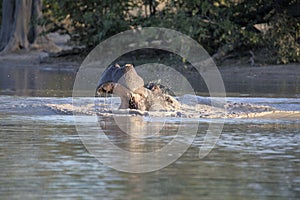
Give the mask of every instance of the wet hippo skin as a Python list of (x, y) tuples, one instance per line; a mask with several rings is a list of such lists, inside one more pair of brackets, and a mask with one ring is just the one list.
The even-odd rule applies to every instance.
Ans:
[(155, 85), (151, 84), (151, 87), (146, 88), (144, 81), (137, 73), (133, 65), (131, 64), (126, 64), (122, 66), (115, 64), (107, 67), (107, 68), (100, 77), (96, 91), (96, 96), (101, 96), (107, 94), (115, 94), (121, 98), (121, 102), (120, 109), (137, 109), (142, 111), (157, 110), (174, 110), (179, 109), (180, 105), (177, 100), (173, 97), (165, 93), (160, 89), (159, 85)]

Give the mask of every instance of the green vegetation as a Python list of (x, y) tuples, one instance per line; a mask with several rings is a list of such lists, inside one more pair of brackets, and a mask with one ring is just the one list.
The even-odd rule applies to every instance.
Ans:
[(263, 62), (278, 63), (300, 62), (300, 3), (296, 0), (261, 0), (257, 1), (235, 0), (216, 0), (212, 1), (208, 0), (84, 0), (80, 1), (66, 0), (44, 0), (44, 14), (45, 18), (44, 22), (47, 26), (49, 31), (61, 30), (71, 35), (72, 41), (78, 44), (83, 44), (89, 47), (93, 47), (103, 40), (119, 32), (138, 27), (145, 27), (152, 26), (170, 28), (186, 34), (198, 41), (207, 51), (217, 59), (221, 60), (230, 55), (241, 56), (250, 51), (264, 56)]

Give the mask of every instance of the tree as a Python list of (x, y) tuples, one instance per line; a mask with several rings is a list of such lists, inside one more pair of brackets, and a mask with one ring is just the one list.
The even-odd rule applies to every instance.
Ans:
[(44, 14), (46, 25), (56, 31), (62, 29), (70, 35), (73, 42), (91, 48), (107, 38), (120, 32), (138, 27), (161, 27), (173, 29), (188, 35), (199, 42), (216, 60), (221, 62), (229, 57), (249, 56), (258, 58), (264, 57), (261, 62), (281, 63), (296, 62), (300, 62), (300, 4), (299, 0), (263, 0), (255, 1), (233, 0), (84, 0), (80, 1), (68, 0), (44, 0), (45, 7)]
[(34, 48), (42, 48), (51, 51), (56, 51), (59, 49), (46, 37), (41, 35), (42, 27), (37, 24), (38, 19), (42, 17), (42, 0), (3, 0), (2, 5), (2, 24), (0, 36), (0, 50), (2, 54), (24, 49), (26, 50)]

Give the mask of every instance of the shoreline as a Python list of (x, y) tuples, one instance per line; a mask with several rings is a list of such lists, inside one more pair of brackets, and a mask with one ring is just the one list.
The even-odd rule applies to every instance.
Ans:
[[(238, 60), (235, 62), (231, 61), (229, 64), (218, 66), (219, 71), (222, 77), (228, 96), (253, 97), (258, 97), (262, 95), (265, 97), (285, 97), (300, 98), (300, 63), (294, 63), (282, 65), (270, 65), (252, 66), (249, 64), (240, 64)], [(12, 71), (22, 69), (27, 69), (60, 73), (70, 71), (73, 77), (68, 79), (74, 79), (83, 59), (79, 54), (77, 55), (69, 54), (61, 56), (52, 57), (48, 53), (40, 51), (31, 51), (29, 52), (23, 52), (5, 55), (0, 55), (0, 70), (3, 69)], [(197, 74), (187, 72), (187, 79), (192, 83), (193, 87), (198, 94), (207, 94), (208, 92), (204, 81)], [(3, 92), (7, 88), (2, 88)]]

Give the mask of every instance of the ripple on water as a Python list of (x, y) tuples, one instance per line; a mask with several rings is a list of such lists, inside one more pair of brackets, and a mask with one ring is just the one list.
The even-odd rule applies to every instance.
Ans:
[[(189, 149), (174, 163), (162, 170), (146, 174), (135, 174), (123, 173), (113, 170), (99, 162), (86, 150), (77, 133), (74, 124), (73, 116), (54, 113), (50, 110), (43, 108), (44, 103), (67, 103), (71, 99), (47, 98), (30, 98), (21, 100), (17, 97), (5, 97), (5, 102), (1, 96), (0, 101), (6, 105), (0, 104), (0, 150), (0, 193), (2, 199), (39, 199), (48, 198), (117, 199), (121, 196), (125, 199), (163, 198), (186, 199), (269, 199), (298, 199), (300, 190), (300, 129), (298, 120), (276, 119), (229, 119), (225, 121), (223, 132), (212, 151), (204, 159), (199, 159), (198, 155), (208, 123), (213, 121), (209, 119), (201, 119), (199, 124), (198, 135)], [(107, 129), (115, 141), (125, 145), (134, 140), (126, 140), (113, 133), (112, 129)], [(196, 122), (188, 119), (171, 121), (168, 123), (180, 124), (188, 126)], [(161, 142), (167, 142), (172, 140), (172, 134), (161, 135)], [(155, 137), (145, 137), (145, 141), (153, 144), (157, 141)], [(19, 100), (24, 101), (22, 106), (11, 107), (10, 105), (17, 104)], [(143, 145), (133, 147), (143, 149)], [(35, 108), (29, 105), (35, 103)], [(38, 114), (38, 110), (44, 112)]]

